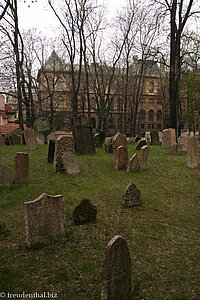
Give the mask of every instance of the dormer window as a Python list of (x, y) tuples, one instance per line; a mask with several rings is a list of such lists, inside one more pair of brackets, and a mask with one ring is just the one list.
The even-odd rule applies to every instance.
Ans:
[(154, 93), (154, 82), (150, 82), (149, 85), (149, 93)]

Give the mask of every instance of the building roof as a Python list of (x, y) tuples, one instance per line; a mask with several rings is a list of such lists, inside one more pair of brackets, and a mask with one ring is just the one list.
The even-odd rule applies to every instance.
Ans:
[(152, 60), (146, 60), (144, 63), (142, 60), (138, 60), (139, 68), (143, 62), (144, 64), (144, 74), (146, 75), (155, 76), (159, 76), (160, 74), (160, 69), (156, 61)]
[(57, 71), (66, 70), (66, 66), (67, 66), (65, 63), (58, 55), (55, 51), (56, 50), (53, 50), (50, 56), (46, 61), (44, 65), (44, 68), (43, 69), (51, 71)]
[(18, 128), (19, 128), (19, 124), (10, 123), (8, 124), (0, 125), (0, 134), (7, 134)]

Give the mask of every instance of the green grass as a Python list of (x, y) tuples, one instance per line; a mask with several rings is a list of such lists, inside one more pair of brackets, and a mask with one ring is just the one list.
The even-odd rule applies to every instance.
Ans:
[[(16, 152), (28, 152), (30, 159), (29, 179), (28, 183), (14, 184), (7, 188), (0, 188), (0, 218), (1, 222), (0, 235), (0, 278), (1, 286), (0, 291), (14, 293), (49, 292), (58, 294), (58, 299), (75, 300), (91, 300), (100, 299), (101, 290), (100, 273), (105, 248), (110, 239), (117, 234), (122, 235), (127, 241), (132, 260), (132, 282), (135, 287), (133, 299), (159, 300), (164, 299), (200, 299), (200, 169), (189, 169), (186, 164), (186, 153), (182, 151), (181, 155), (173, 155), (159, 146), (150, 146), (148, 169), (140, 172), (128, 173), (124, 170), (115, 171), (113, 154), (105, 154), (103, 149), (98, 149), (96, 154), (75, 156), (80, 169), (80, 174), (72, 175), (53, 172), (53, 165), (47, 163), (48, 145), (40, 145), (36, 151), (26, 150), (25, 146), (12, 146), (0, 147), (0, 163), (10, 167), (12, 179), (14, 174), (14, 159)], [(44, 247), (40, 245), (27, 249), (25, 242), (24, 213), (24, 202), (34, 200), (44, 192), (51, 195), (64, 194), (66, 206), (66, 233), (65, 238)], [(73, 225), (72, 218), (73, 209), (77, 206), (84, 197), (90, 199), (92, 204), (96, 205), (98, 212), (97, 223), (80, 226)], [(122, 194), (125, 188), (131, 181), (142, 191), (142, 207), (127, 209), (122, 206)], [(135, 145), (128, 145), (129, 157), (135, 153)]]

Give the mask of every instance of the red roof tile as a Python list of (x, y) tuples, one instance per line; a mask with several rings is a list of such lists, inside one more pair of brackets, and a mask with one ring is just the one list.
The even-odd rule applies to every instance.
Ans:
[(18, 128), (19, 128), (19, 124), (3, 124), (5, 125), (0, 125), (0, 134), (5, 134), (9, 133), (14, 130)]

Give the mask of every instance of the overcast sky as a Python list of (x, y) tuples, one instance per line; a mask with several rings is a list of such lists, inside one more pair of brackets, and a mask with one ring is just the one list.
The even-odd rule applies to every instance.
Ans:
[[(59, 24), (57, 19), (48, 4), (48, 0), (37, 0), (37, 2), (31, 3), (35, 0), (20, 0), (18, 9), (19, 11), (19, 23), (21, 28), (36, 28), (40, 31), (45, 33), (46, 34), (51, 35)], [(108, 7), (108, 10), (111, 17), (121, 6), (125, 6), (126, 2), (126, 0), (104, 0), (104, 1)], [(103, 0), (99, 1), (103, 2)]]

